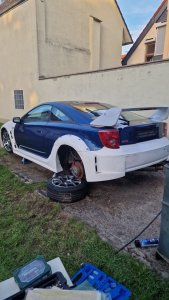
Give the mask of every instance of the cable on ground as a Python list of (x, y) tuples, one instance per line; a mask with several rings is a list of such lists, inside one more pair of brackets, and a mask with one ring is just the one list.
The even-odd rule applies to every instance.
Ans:
[(115, 255), (119, 254), (119, 253), (132, 243), (134, 241), (145, 231), (147, 230), (145, 229), (148, 229), (153, 222), (161, 215), (162, 209), (153, 219), (140, 233), (127, 243), (117, 251)]

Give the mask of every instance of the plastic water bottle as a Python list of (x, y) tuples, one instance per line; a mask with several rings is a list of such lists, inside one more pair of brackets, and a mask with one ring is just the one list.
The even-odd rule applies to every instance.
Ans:
[(153, 238), (155, 239), (147, 239), (139, 240), (135, 240), (135, 246), (139, 248), (152, 247), (154, 247), (158, 245), (159, 243), (159, 239), (157, 238)]

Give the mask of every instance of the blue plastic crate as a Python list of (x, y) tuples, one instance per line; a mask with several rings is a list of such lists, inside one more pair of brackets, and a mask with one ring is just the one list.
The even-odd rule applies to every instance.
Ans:
[(83, 265), (80, 269), (71, 279), (74, 285), (78, 286), (87, 280), (92, 287), (97, 290), (106, 294), (110, 295), (111, 299), (114, 300), (126, 300), (130, 299), (131, 295), (131, 292), (126, 288), (100, 270), (91, 264), (88, 263)]

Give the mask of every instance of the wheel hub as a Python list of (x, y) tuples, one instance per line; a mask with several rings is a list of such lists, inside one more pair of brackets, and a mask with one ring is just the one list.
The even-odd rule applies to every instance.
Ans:
[(74, 161), (71, 166), (70, 170), (72, 174), (75, 178), (82, 179), (84, 176), (84, 170), (83, 166), (80, 161)]

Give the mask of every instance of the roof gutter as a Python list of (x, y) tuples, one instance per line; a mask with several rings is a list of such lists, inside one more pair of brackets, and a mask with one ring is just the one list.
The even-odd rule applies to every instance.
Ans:
[(0, 5), (0, 16), (1, 16), (14, 8), (19, 5), (23, 2), (29, 1), (27, 0), (7, 0), (1, 4)]
[(120, 8), (116, 0), (114, 0), (118, 9), (122, 19), (124, 23), (128, 33), (131, 40), (131, 42), (125, 43), (124, 42), (123, 46), (131, 44), (133, 44), (133, 42), (134, 42), (128, 27), (126, 22), (124, 18)]

